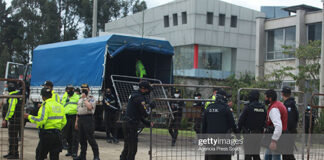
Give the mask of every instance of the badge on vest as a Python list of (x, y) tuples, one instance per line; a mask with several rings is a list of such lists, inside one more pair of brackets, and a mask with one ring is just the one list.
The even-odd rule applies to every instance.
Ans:
[(218, 109), (217, 109), (211, 108), (213, 109), (209, 109), (209, 112), (216, 113), (214, 112), (219, 112)]

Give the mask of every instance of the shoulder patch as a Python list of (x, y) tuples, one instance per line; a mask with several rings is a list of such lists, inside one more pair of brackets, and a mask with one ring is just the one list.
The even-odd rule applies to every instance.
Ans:
[(146, 105), (145, 101), (142, 101), (141, 103), (146, 111), (146, 108), (147, 110), (145, 103)]

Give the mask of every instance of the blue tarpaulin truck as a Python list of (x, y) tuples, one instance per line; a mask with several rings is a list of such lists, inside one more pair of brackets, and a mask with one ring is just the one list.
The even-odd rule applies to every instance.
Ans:
[[(30, 89), (30, 94), (29, 101), (36, 103), (41, 101), (40, 93), (41, 85), (47, 80), (54, 82), (54, 90), (62, 97), (65, 91), (65, 87), (70, 84), (77, 87), (84, 83), (88, 83), (91, 89), (91, 93), (96, 99), (99, 105), (96, 110), (96, 116), (102, 116), (102, 107), (99, 106), (102, 98), (101, 90), (108, 87), (112, 88), (111, 75), (118, 75), (135, 76), (135, 70), (136, 60), (140, 59), (144, 65), (147, 73), (146, 78), (158, 79), (165, 83), (171, 83), (173, 79), (172, 66), (172, 57), (174, 53), (174, 49), (168, 41), (164, 40), (123, 35), (111, 34), (112, 35), (68, 41), (49, 44), (41, 45), (34, 49), (33, 56)], [(95, 127), (99, 129), (101, 125)]]

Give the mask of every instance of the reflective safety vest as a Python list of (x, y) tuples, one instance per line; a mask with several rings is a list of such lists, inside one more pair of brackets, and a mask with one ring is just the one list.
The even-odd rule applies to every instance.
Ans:
[(80, 97), (76, 94), (74, 93), (72, 97), (69, 98), (68, 96), (64, 102), (63, 100), (63, 104), (61, 105), (63, 105), (65, 110), (65, 114), (70, 115), (76, 115), (77, 113), (77, 108), (78, 102)]
[(55, 99), (50, 98), (43, 102), (38, 112), (38, 115), (36, 116), (29, 115), (28, 118), (28, 120), (32, 123), (33, 123), (37, 124), (37, 128), (42, 129), (55, 129), (62, 130), (66, 123), (67, 122), (64, 110), (64, 108), (62, 105), (55, 101)]
[[(8, 121), (11, 117), (12, 118), (15, 112), (16, 107), (18, 103), (18, 99), (16, 98), (9, 98), (8, 101), (8, 108), (7, 113), (5, 119), (6, 120)], [(9, 95), (13, 95), (18, 93), (20, 91), (13, 91), (9, 93)]]
[(52, 100), (53, 98), (56, 102), (60, 103), (60, 98), (58, 94), (54, 92), (56, 91), (52, 90)]
[(208, 105), (215, 102), (216, 98), (215, 94), (214, 96), (213, 94), (212, 99), (214, 101), (210, 102), (210, 101), (205, 103), (205, 109), (207, 109)]
[(136, 63), (136, 76), (142, 78), (143, 78), (144, 75), (146, 75), (146, 71), (144, 66), (141, 61), (142, 60), (138, 60)]
[(63, 106), (63, 104), (66, 100), (68, 96), (68, 93), (66, 91), (62, 97), (62, 101), (60, 102)]

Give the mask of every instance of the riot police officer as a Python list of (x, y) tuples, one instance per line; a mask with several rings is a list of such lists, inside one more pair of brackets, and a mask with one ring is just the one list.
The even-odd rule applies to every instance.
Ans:
[[(201, 133), (201, 129), (202, 117), (203, 116), (202, 113), (203, 113), (205, 108), (204, 105), (205, 105), (204, 102), (196, 101), (194, 101), (193, 106), (193, 107), (195, 110), (196, 116), (195, 114), (194, 125), (194, 129), (197, 134)], [(201, 99), (201, 94), (199, 92), (195, 92), (193, 96), (195, 97), (193, 98), (198, 100)]]
[[(215, 103), (210, 103), (206, 109), (204, 113), (202, 128), (202, 133), (205, 134), (220, 134), (229, 133), (230, 130), (237, 132), (237, 127), (235, 123), (233, 115), (227, 103), (228, 103), (227, 96), (226, 92), (222, 90), (218, 90), (215, 99), (216, 97)], [(216, 154), (206, 154), (205, 157), (206, 160), (230, 160), (231, 158), (231, 154), (229, 153), (224, 153), (226, 152), (220, 154), (214, 155)]]
[[(125, 116), (124, 119), (123, 125), (124, 141), (124, 147), (120, 157), (120, 160), (134, 160), (137, 150), (138, 136), (137, 132), (140, 122), (142, 122), (149, 127), (150, 123), (150, 122), (144, 119), (149, 115), (149, 109), (150, 105), (148, 105), (148, 101), (145, 97), (145, 95), (148, 95), (153, 88), (150, 86), (149, 82), (145, 81), (141, 81), (139, 84), (139, 89), (135, 91), (132, 92), (129, 98)], [(153, 126), (153, 123), (151, 123), (151, 126)]]
[[(260, 145), (254, 145), (256, 144), (260, 144), (261, 138), (262, 138), (261, 133), (262, 133), (265, 126), (266, 116), (267, 112), (266, 111), (265, 106), (260, 103), (259, 102), (259, 97), (260, 95), (258, 91), (254, 90), (253, 90), (249, 92), (249, 96), (248, 97), (249, 103), (245, 105), (245, 106), (242, 113), (239, 118), (238, 127), (239, 131), (243, 130), (243, 132), (246, 136), (244, 138), (245, 141), (244, 146), (245, 156), (245, 160), (256, 160), (260, 160), (260, 157), (258, 153), (260, 152)], [(252, 136), (247, 135), (248, 134), (252, 134), (256, 135), (260, 134), (260, 136), (254, 136), (251, 138)]]
[(118, 139), (117, 138), (117, 127), (116, 125), (118, 116), (118, 112), (120, 109), (116, 98), (112, 93), (111, 89), (109, 88), (107, 88), (105, 92), (105, 93), (104, 97), (102, 101), (105, 112), (106, 131), (107, 141), (107, 143), (119, 143)]
[[(183, 101), (174, 101), (170, 103), (174, 118), (170, 118), (170, 124), (168, 128), (170, 134), (172, 138), (172, 141), (171, 146), (175, 146), (175, 145), (177, 138), (178, 134), (178, 130), (180, 127), (180, 125), (182, 117), (182, 111), (185, 104)], [(179, 89), (176, 89), (172, 98), (180, 99), (181, 98), (181, 94)]]

